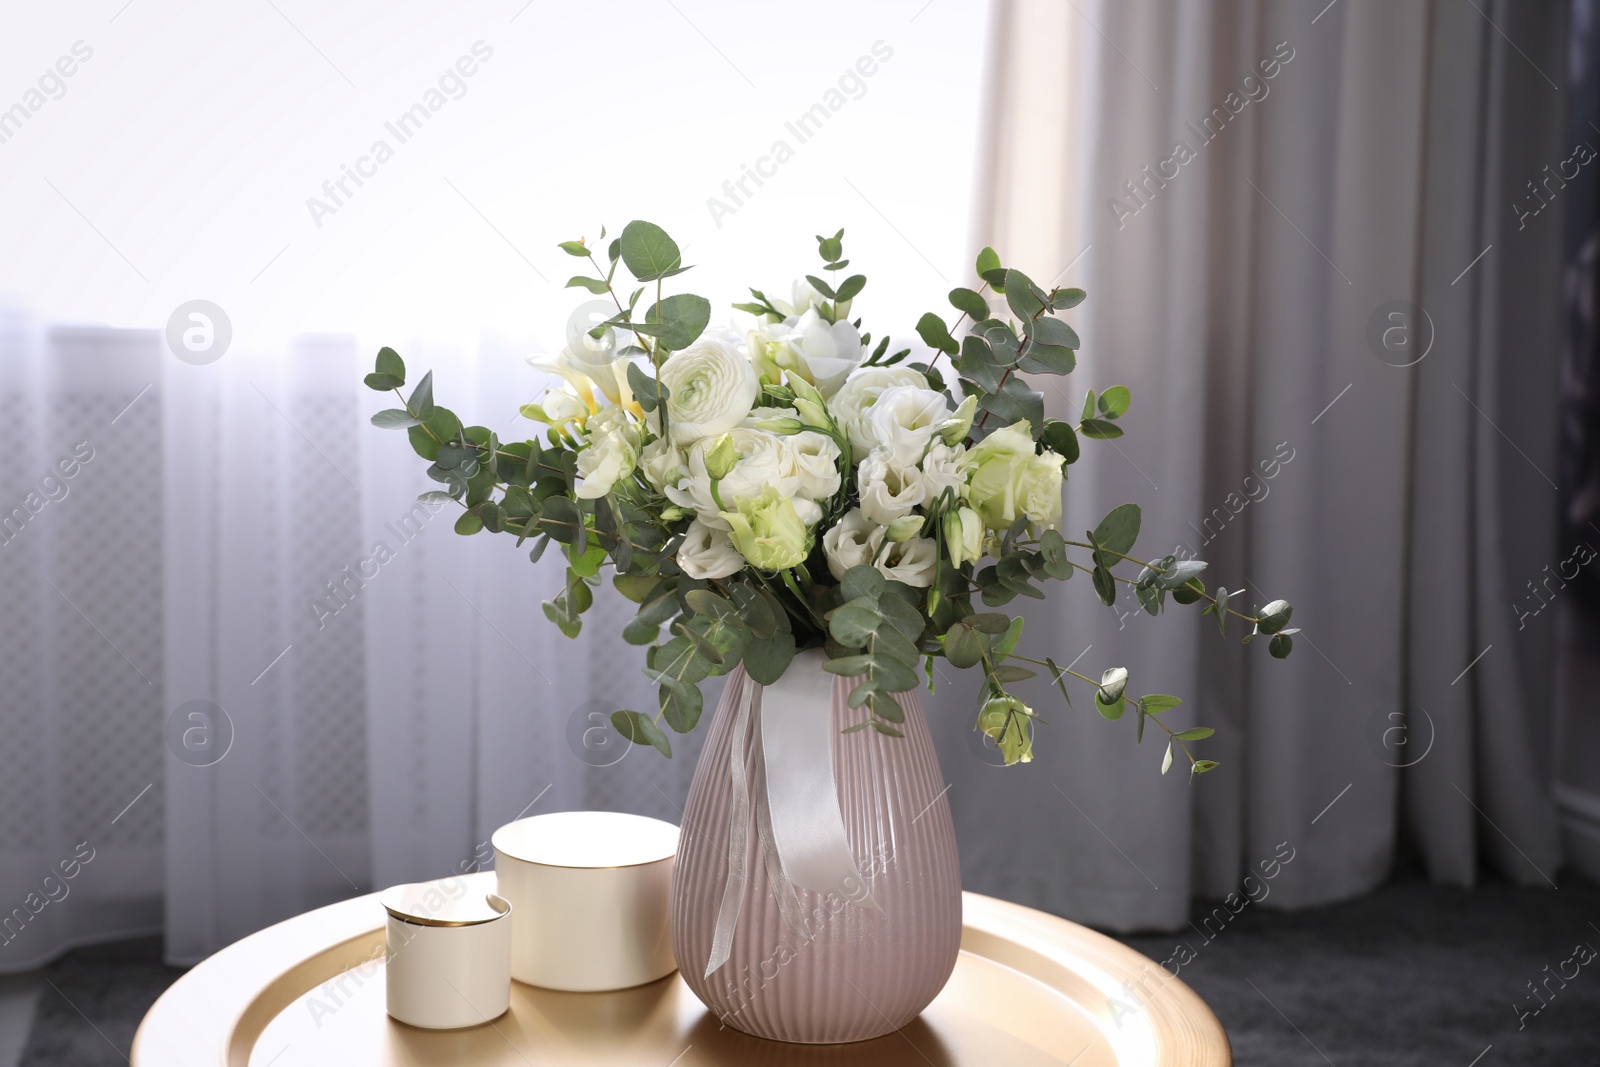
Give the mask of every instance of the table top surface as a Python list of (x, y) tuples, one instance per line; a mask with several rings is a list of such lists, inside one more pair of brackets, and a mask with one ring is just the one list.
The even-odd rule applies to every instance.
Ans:
[[(1187, 985), (1132, 949), (1067, 920), (977, 894), (965, 893), (961, 957), (947, 986), (918, 1019), (894, 1034), (858, 1044), (814, 1046), (768, 1042), (719, 1025), (676, 974), (647, 985), (612, 993), (564, 993), (513, 983), (510, 1012), (488, 1024), (460, 1031), (427, 1031), (397, 1023), (385, 1013), (384, 968), (385, 911), (373, 893), (306, 913), (240, 940), (185, 973), (151, 1008), (134, 1039), (131, 1067), (297, 1067), (304, 1064), (381, 1065), (483, 1064), (528, 1066), (591, 1064), (690, 1067), (731, 1064), (925, 1065), (1005, 1064), (1009, 1067), (1070, 1063), (1077, 1067), (1137, 1064), (1230, 1067), (1229, 1041), (1213, 1013)], [(492, 891), (494, 874), (470, 875)]]

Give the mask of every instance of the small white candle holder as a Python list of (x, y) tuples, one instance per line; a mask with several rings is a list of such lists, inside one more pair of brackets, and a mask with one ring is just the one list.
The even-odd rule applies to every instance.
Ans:
[(670, 884), (680, 829), (657, 819), (614, 812), (564, 812), (531, 817), (503, 826), (493, 836), (499, 892), (513, 906), (511, 974), (517, 981), (552, 989), (583, 992), (623, 989), (658, 980), (676, 970), (669, 929)]
[(505, 1013), (509, 1008), (512, 905), (502, 896), (472, 891), (463, 880), (454, 878), (430, 882), (394, 886), (379, 897), (387, 912), (386, 993), (388, 1015), (403, 1023), (429, 1029), (458, 1029), (487, 1023)]

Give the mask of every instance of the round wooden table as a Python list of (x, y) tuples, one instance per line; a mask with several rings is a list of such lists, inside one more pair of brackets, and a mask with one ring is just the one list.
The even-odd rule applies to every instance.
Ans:
[[(1229, 1041), (1214, 1014), (1192, 990), (1146, 957), (1086, 927), (1028, 908), (967, 892), (960, 959), (946, 988), (916, 1021), (894, 1034), (858, 1044), (813, 1046), (769, 1042), (720, 1026), (676, 974), (655, 983), (614, 993), (564, 993), (513, 983), (510, 1012), (490, 1023), (462, 1031), (427, 1031), (394, 1022), (384, 1012), (384, 911), (375, 893), (321, 908), (251, 935), (192, 968), (159, 999), (142, 1022), (132, 1049), (132, 1067), (299, 1067), (303, 1065), (483, 1065), (493, 1067), (600, 1064), (616, 1067), (708, 1067), (712, 1065), (1005, 1065), (1230, 1067)], [(491, 891), (494, 874), (471, 875)]]

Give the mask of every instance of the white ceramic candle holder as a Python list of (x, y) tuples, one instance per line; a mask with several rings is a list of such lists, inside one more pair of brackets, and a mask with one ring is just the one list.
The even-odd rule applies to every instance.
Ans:
[(676, 970), (668, 923), (670, 887), (679, 827), (651, 818), (612, 812), (564, 812), (532, 817), (503, 826), (493, 836), (499, 892), (513, 906), (511, 974), (516, 980), (541, 987), (570, 991), (596, 991), (628, 988), (660, 979)]
[(512, 905), (500, 895), (474, 892), (460, 878), (396, 886), (380, 897), (387, 912), (386, 993), (388, 1014), (404, 1024), (431, 1029), (454, 1029), (479, 1025), (499, 1017), (509, 1008)]

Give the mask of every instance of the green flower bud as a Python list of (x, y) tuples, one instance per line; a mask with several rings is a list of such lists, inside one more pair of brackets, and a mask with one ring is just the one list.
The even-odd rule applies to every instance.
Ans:
[(921, 516), (916, 514), (910, 514), (897, 519), (890, 523), (886, 530), (886, 537), (888, 541), (896, 543), (903, 542), (920, 534), (925, 523), (925, 519)]
[(780, 435), (791, 435), (799, 433), (806, 427), (800, 419), (788, 417), (777, 417), (767, 419), (751, 420), (747, 425)]
[(969, 434), (979, 400), (975, 394), (964, 399), (951, 417), (940, 423), (937, 429), (938, 435), (946, 445), (952, 446), (964, 440)]
[(714, 479), (724, 478), (730, 473), (740, 457), (731, 435), (724, 432), (706, 452), (705, 460), (708, 475)]
[(989, 697), (980, 710), (978, 724), (983, 733), (993, 740), (1008, 766), (1032, 761), (1032, 710), (1019, 699), (1008, 694)]
[(984, 527), (981, 517), (970, 507), (948, 510), (943, 517), (943, 530), (946, 547), (952, 564), (957, 568), (970, 561), (974, 562), (982, 557), (984, 549)]

